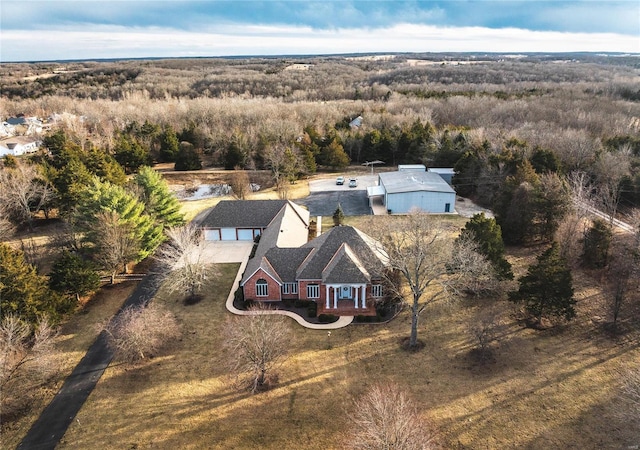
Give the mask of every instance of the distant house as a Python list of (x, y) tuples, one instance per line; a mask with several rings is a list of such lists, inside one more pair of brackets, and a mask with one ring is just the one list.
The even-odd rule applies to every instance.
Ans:
[(424, 166), (404, 166), (402, 170), (394, 172), (384, 172), (379, 174), (378, 185), (367, 188), (367, 195), (371, 204), (373, 197), (382, 197), (382, 202), (390, 213), (397, 214), (405, 214), (415, 209), (430, 213), (449, 213), (454, 212), (456, 194), (453, 188), (437, 173), (424, 171)]
[(15, 134), (26, 135), (30, 135), (40, 133), (43, 131), (43, 122), (36, 117), (26, 117), (23, 115), (19, 115), (16, 117), (11, 117), (7, 119), (5, 123), (13, 127)]
[(25, 136), (14, 136), (0, 140), (0, 157), (7, 156), (5, 155), (19, 156), (30, 153), (36, 152), (39, 148), (41, 142)]
[(349, 126), (353, 129), (359, 128), (362, 126), (363, 118), (362, 116), (358, 116), (349, 123)]

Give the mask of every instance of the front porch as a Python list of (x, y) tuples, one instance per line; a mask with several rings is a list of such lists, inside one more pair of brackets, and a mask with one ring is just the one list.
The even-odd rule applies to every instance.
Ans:
[(342, 299), (337, 301), (335, 309), (333, 302), (330, 308), (326, 308), (326, 304), (319, 302), (317, 308), (317, 314), (330, 314), (340, 316), (357, 316), (361, 315), (366, 316), (376, 316), (377, 312), (373, 301), (369, 301), (369, 305), (363, 308), (361, 307), (356, 308), (354, 305), (354, 300), (346, 299)]
[(367, 298), (367, 284), (325, 284), (325, 301), (318, 302), (317, 314), (332, 314), (341, 316), (348, 315), (376, 315), (375, 305), (371, 298)]

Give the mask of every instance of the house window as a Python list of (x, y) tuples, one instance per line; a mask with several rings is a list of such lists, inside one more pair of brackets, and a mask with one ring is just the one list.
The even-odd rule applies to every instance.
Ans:
[(264, 279), (258, 279), (256, 283), (256, 296), (266, 297), (268, 294), (268, 285), (266, 280)]
[(319, 285), (315, 284), (311, 284), (307, 286), (307, 297), (310, 298), (319, 298), (319, 292), (320, 294)]
[(297, 283), (284, 283), (282, 287), (282, 293), (285, 294), (297, 294)]
[(377, 285), (372, 285), (372, 296), (375, 297), (382, 297), (383, 295), (383, 286), (379, 284)]

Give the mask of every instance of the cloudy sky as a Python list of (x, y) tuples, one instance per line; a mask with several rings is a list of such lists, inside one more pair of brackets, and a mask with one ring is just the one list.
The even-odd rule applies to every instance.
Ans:
[(0, 62), (111, 58), (359, 53), (366, 52), (458, 52), (462, 51), (497, 52), (555, 52), (580, 51), (640, 53), (640, 4), (637, 0), (609, 1), (605, 0), (551, 1), (524, 0), (374, 1), (269, 1), (215, 0), (206, 1), (172, 0), (107, 1), (3, 0), (0, 6)]

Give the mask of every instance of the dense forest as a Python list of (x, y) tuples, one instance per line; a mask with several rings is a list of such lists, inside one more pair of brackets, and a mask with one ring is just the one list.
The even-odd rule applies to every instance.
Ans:
[[(274, 168), (275, 148), (288, 149), (291, 162), (287, 177), (294, 178), (324, 167), (334, 169), (380, 159), (390, 166), (402, 163), (423, 163), (429, 166), (458, 166), (457, 184), (462, 194), (478, 198), (486, 207), (495, 205), (494, 190), (514, 174), (520, 162), (528, 159), (539, 174), (550, 171), (565, 175), (575, 171), (585, 172), (593, 183), (615, 184), (622, 208), (640, 203), (640, 86), (637, 82), (640, 69), (640, 58), (629, 56), (608, 56), (591, 54), (543, 55), (406, 54), (293, 58), (191, 59), (15, 64), (0, 65), (2, 99), (0, 114), (5, 117), (22, 114), (46, 118), (56, 113), (70, 138), (86, 148), (86, 142), (112, 156), (130, 173), (151, 161), (166, 162), (178, 160), (178, 168), (197, 169), (203, 164), (228, 168)], [(350, 125), (357, 116), (363, 117), (359, 126)]]

